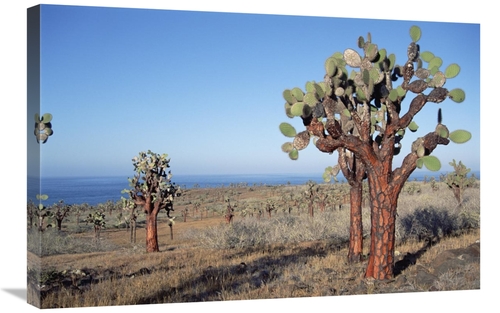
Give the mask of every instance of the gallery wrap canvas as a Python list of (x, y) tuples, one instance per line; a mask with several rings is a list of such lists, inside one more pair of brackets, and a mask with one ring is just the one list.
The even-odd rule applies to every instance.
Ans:
[(409, 21), (275, 14), (263, 14), (43, 4), (27, 8), (27, 302), (37, 308), (107, 307), (160, 304), (167, 306), (222, 302), (252, 303), (261, 300), (329, 299), (329, 306), (349, 296), (377, 295), (480, 290), (480, 126), (479, 68), (480, 24), (467, 23)]

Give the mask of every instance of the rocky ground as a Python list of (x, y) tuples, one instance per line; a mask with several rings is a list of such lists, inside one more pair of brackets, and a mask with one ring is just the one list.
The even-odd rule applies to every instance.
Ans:
[[(330, 295), (351, 295), (393, 293), (423, 291), (437, 291), (454, 289), (459, 290), (472, 286), (479, 290), (480, 284), (479, 266), (480, 260), (480, 245), (479, 240), (465, 248), (445, 250), (438, 254), (431, 262), (425, 263), (419, 261), (419, 256), (425, 252), (426, 247), (415, 253), (408, 253), (396, 256), (395, 271), (396, 277), (388, 281), (380, 281), (352, 278), (352, 283), (340, 290), (331, 287)], [(109, 269), (99, 270), (87, 268), (79, 270), (45, 273), (41, 276), (43, 284), (36, 283), (36, 272), (28, 273), (28, 282), (33, 290), (39, 291), (43, 297), (50, 293), (63, 290), (81, 293), (86, 291), (93, 285), (108, 279), (131, 278), (150, 274), (157, 271), (168, 271), (168, 268), (160, 267), (153, 267), (149, 268), (142, 268), (135, 272), (122, 273), (117, 269)], [(243, 263), (230, 269), (231, 274), (239, 275), (248, 274), (251, 280), (255, 279), (261, 283), (266, 283), (273, 279), (273, 275), (264, 269), (254, 270), (249, 274), (250, 269)], [(206, 278), (212, 274), (210, 267), (204, 271)], [(360, 267), (365, 267), (361, 262)], [(191, 302), (197, 299), (190, 299)]]

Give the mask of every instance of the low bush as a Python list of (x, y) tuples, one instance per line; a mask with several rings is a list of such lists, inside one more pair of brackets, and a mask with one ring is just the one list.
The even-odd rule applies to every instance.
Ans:
[(42, 232), (35, 229), (29, 229), (27, 235), (27, 250), (39, 256), (46, 256), (58, 254), (84, 253), (108, 251), (116, 249), (118, 247), (103, 239), (97, 240), (97, 241), (92, 238), (84, 237), (75, 237), (63, 232), (61, 232), (55, 229), (48, 229)]

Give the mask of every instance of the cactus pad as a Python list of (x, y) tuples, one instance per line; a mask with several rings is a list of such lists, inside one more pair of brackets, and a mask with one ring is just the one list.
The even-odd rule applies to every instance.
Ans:
[(425, 51), (420, 53), (420, 58), (424, 61), (428, 63), (436, 56), (431, 52), (429, 51)]
[(359, 68), (361, 65), (362, 59), (358, 52), (352, 49), (346, 49), (344, 52), (344, 59), (348, 65), (355, 68)]
[(292, 94), (291, 90), (287, 89), (285, 91), (284, 89), (283, 95), (284, 99), (290, 104), (294, 104), (296, 102), (292, 95)]
[(397, 101), (398, 97), (398, 93), (396, 89), (392, 89), (389, 94), (389, 99), (393, 102)]
[(460, 70), (460, 66), (457, 64), (451, 64), (445, 69), (445, 73), (444, 74), (446, 78), (453, 78), (457, 76), (459, 74)]
[(41, 122), (46, 124), (51, 122), (52, 118), (52, 115), (49, 113), (44, 113), (42, 117)]
[(422, 92), (426, 89), (428, 85), (425, 81), (421, 80), (415, 80), (408, 85), (408, 90), (412, 91), (412, 92), (417, 94)]
[(418, 46), (415, 42), (411, 42), (408, 47), (407, 52), (408, 60), (412, 61), (413, 62), (415, 61), (418, 55)]
[(304, 94), (302, 90), (300, 88), (296, 87), (291, 90), (291, 95), (299, 102), (303, 101), (303, 98)]
[(302, 150), (306, 148), (308, 145), (310, 141), (310, 135), (308, 131), (306, 130), (297, 134), (294, 139), (293, 143), (293, 147), (298, 150)]
[(378, 46), (375, 44), (369, 43), (371, 44), (367, 44), (364, 50), (365, 51), (365, 55), (368, 60), (372, 62), (375, 60), (378, 55)]
[(446, 79), (445, 74), (439, 71), (436, 73), (435, 73), (430, 83), (428, 84), (432, 87), (442, 87), (445, 85), (446, 81)]
[(429, 70), (433, 69), (435, 67), (439, 69), (440, 66), (442, 65), (443, 61), (440, 57), (435, 57), (429, 62), (428, 67)]
[(439, 87), (437, 87), (431, 91), (427, 97), (427, 101), (437, 103), (439, 103), (445, 100), (446, 96), (448, 95), (448, 91), (446, 89)]
[(286, 115), (290, 118), (293, 118), (294, 117), (292, 113), (291, 114), (291, 109), (292, 105), (287, 102), (285, 102), (284, 108), (285, 106), (285, 111)]
[(297, 160), (298, 158), (298, 150), (294, 149), (293, 150), (288, 153), (290, 154), (288, 154), (291, 160)]
[(281, 147), (282, 151), (286, 153), (289, 153), (294, 149), (293, 144), (294, 143), (288, 142), (284, 143)]
[(331, 57), (326, 60), (325, 65), (326, 72), (328, 76), (332, 77), (336, 74), (337, 70), (337, 66), (336, 59), (332, 57)]
[(428, 170), (433, 171), (439, 171), (441, 167), (441, 163), (439, 159), (437, 157), (430, 155), (420, 158), (420, 159)]
[(365, 45), (365, 40), (363, 36), (360, 36), (358, 39), (358, 46), (359, 48), (363, 48)]
[(421, 37), (421, 29), (417, 26), (412, 26), (410, 29), (410, 36), (413, 42), (415, 42), (415, 43), (419, 41)]
[(294, 127), (288, 123), (284, 122), (279, 125), (279, 128), (282, 134), (287, 137), (291, 137), (291, 138), (295, 137), (297, 133)]
[(48, 199), (48, 195), (44, 194), (37, 194), (36, 197), (36, 199), (41, 200), (46, 200)]
[(448, 97), (452, 100), (457, 103), (460, 103), (464, 101), (465, 99), (465, 92), (461, 89), (453, 89), (448, 93)]
[(417, 131), (419, 126), (417, 124), (415, 121), (413, 121), (408, 125), (408, 129), (413, 132)]
[(445, 125), (441, 124), (438, 124), (436, 127), (435, 131), (440, 137), (444, 138), (448, 138), (449, 134), (449, 130), (448, 129)]
[(470, 140), (472, 136), (471, 133), (465, 130), (455, 130), (449, 134), (449, 139), (455, 143), (462, 144), (460, 143), (464, 143)]
[(305, 103), (303, 102), (297, 102), (291, 106), (291, 114), (294, 116), (301, 116), (303, 114)]

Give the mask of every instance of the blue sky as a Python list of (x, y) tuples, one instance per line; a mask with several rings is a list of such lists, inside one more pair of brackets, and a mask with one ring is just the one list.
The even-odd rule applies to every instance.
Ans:
[(323, 154), (311, 145), (299, 154), (299, 161), (291, 161), (279, 146), (289, 140), (279, 132), (278, 125), (282, 122), (289, 122), (301, 129), (301, 120), (285, 117), (283, 89), (298, 87), (305, 89), (305, 83), (312, 80), (321, 81), (325, 72), (324, 61), (335, 52), (356, 47), (357, 38), (370, 32), (374, 43), (399, 57), (397, 63), (405, 63), (410, 26), (417, 25), (422, 28), (421, 51), (429, 50), (444, 60), (443, 66), (457, 62), (461, 67), (461, 75), (448, 81), (446, 88), (464, 88), (467, 99), (460, 105), (448, 100), (440, 104), (429, 103), (415, 120), (420, 126), (420, 131), (404, 138), (402, 158), (396, 158), (395, 166), (399, 165), (414, 139), (435, 128), (438, 108), (443, 109), (444, 123), (451, 130), (464, 128), (472, 132), (474, 139), (463, 145), (452, 144), (438, 147), (434, 154), (442, 160), (442, 171), (450, 170), (448, 163), (454, 158), (479, 171), (480, 163), (479, 32), (480, 24), (423, 22), (233, 13), (42, 5), (41, 40), (41, 111), (52, 113), (54, 134), (42, 148), (42, 176), (129, 175), (133, 170), (131, 159), (140, 151), (149, 150), (170, 155), (173, 174), (317, 173), (336, 162), (336, 155)]

